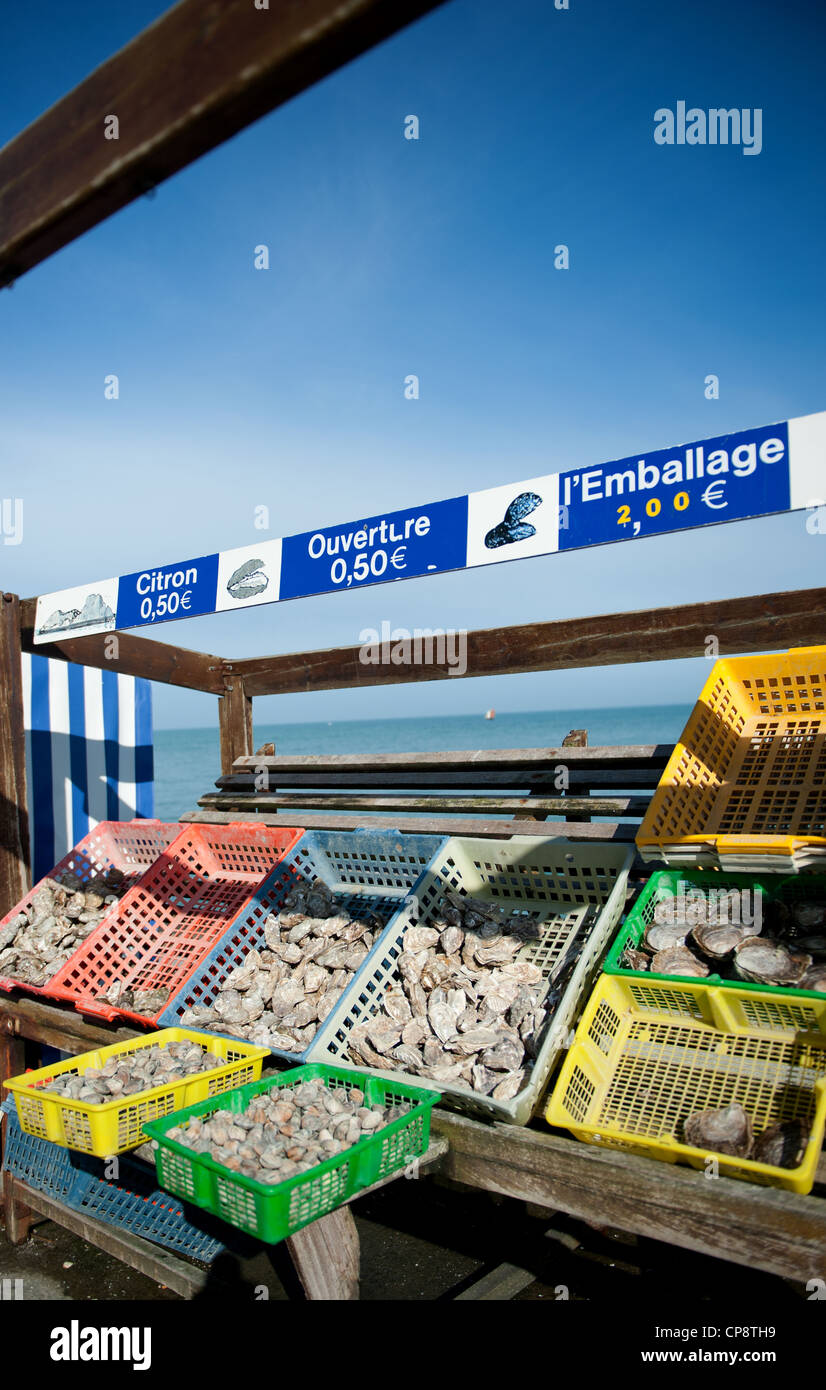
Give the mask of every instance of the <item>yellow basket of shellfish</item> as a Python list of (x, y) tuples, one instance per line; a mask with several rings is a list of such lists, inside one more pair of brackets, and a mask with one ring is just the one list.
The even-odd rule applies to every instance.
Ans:
[[(816, 1006), (816, 1025), (808, 1032), (749, 1024), (742, 1010), (742, 994), (724, 987), (659, 981), (641, 989), (633, 980), (602, 974), (591, 996), (544, 1113), (549, 1124), (567, 1129), (586, 1142), (803, 1193), (812, 1189), (826, 1122), (826, 997)], [(772, 999), (755, 989), (753, 999)]]
[[(261, 1078), (263, 1059), (269, 1055), (269, 1049), (218, 1036), (181, 1028), (170, 1028), (88, 1052), (60, 1063), (31, 1071), (2, 1083), (14, 1094), (19, 1125), (25, 1133), (98, 1157), (109, 1157), (145, 1143), (144, 1123)], [(112, 1059), (127, 1060), (143, 1049), (185, 1041), (196, 1043), (221, 1061), (216, 1067), (100, 1103), (72, 1098), (43, 1089), (48, 1083), (70, 1074), (80, 1077), (90, 1068), (100, 1070)]]

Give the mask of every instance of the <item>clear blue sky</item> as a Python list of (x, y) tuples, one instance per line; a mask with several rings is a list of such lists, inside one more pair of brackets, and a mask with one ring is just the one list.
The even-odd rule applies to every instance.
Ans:
[[(702, 0), (668, 7), (645, 0), (574, 0), (561, 12), (548, 0), (455, 0), (293, 101), (65, 249), (0, 296), (0, 452), (3, 495), (25, 499), (24, 544), (2, 549), (3, 587), (28, 595), (244, 544), (254, 537), (254, 507), (268, 504), (275, 536), (826, 408), (824, 336), (826, 108), (823, 101), (824, 12), (807, 0)], [(168, 624), (157, 637), (229, 656), (355, 643), (363, 626), (490, 626), (822, 584), (826, 536), (808, 536), (800, 514)], [(261, 722), (501, 709), (531, 709), (692, 700), (708, 668), (698, 661), (258, 700)], [(47, 0), (5, 8), (0, 66), (0, 142), (19, 130), (167, 7), (152, 0)], [(653, 139), (655, 109), (688, 105), (763, 108), (763, 152), (750, 158), (734, 147), (658, 147)], [(157, 725), (212, 723), (215, 699), (154, 687)], [(270, 245), (270, 272), (253, 270), (253, 246)], [(553, 269), (553, 246), (570, 245), (571, 270)], [(403, 117), (420, 116), (421, 140), (403, 139)], [(420, 376), (421, 399), (404, 400), (405, 374)], [(106, 374), (119, 374), (120, 400), (103, 399)], [(706, 374), (720, 376), (720, 400), (703, 398)]]

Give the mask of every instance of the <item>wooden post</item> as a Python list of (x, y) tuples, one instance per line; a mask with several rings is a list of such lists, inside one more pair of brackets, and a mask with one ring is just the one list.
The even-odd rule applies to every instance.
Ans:
[[(8, 1240), (13, 1244), (21, 1243), (27, 1236), (33, 1215), (16, 1190), (17, 1185), (9, 1172), (0, 1175), (5, 1228)], [(19, 1036), (13, 1017), (0, 1018), (0, 1083), (13, 1076), (19, 1075), (25, 1070), (25, 1047), (23, 1038)], [(2, 1137), (5, 1145), (7, 1122), (4, 1118), (1, 1128), (3, 1132)]]
[[(562, 741), (562, 748), (583, 748), (587, 746), (588, 739), (587, 730), (583, 729), (574, 729), (569, 732)], [(567, 816), (568, 821), (581, 822), (590, 822), (591, 816), (585, 813), (572, 813)], [(580, 794), (586, 789), (577, 788)], [(590, 785), (587, 789), (589, 794), (592, 790)]]
[(243, 676), (228, 674), (225, 679), (225, 694), (219, 698), (219, 715), (221, 766), (223, 775), (230, 773), (235, 759), (251, 755), (253, 751), (252, 700), (245, 692)]
[(15, 594), (4, 593), (0, 607), (0, 689), (4, 704), (0, 717), (0, 915), (4, 915), (24, 896), (30, 885), (28, 813), (27, 807), (19, 599)]

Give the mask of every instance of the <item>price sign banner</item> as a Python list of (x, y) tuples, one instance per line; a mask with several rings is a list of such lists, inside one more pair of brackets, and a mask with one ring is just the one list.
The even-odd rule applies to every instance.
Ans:
[(583, 468), (568, 469), (417, 507), (382, 514), (289, 537), (258, 541), (227, 551), (40, 596), (37, 601), (34, 643), (49, 643), (61, 638), (157, 624), (165, 621), (582, 548), (826, 505), (826, 412)]
[(420, 508), (414, 508), (372, 517), (353, 524), (331, 527), (284, 539), (282, 549), (281, 598), (294, 598), (425, 575), (465, 567), (466, 553), (468, 498), (459, 497)]

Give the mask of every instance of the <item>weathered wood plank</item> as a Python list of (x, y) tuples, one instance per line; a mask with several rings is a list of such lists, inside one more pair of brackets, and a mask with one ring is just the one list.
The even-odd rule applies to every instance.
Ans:
[[(440, 4), (443, 0), (305, 0), (260, 7), (247, 0), (182, 0), (7, 145), (0, 156), (0, 287), (10, 282), (120, 208), (322, 78)], [(119, 119), (118, 139), (106, 137), (105, 119), (113, 114)]]
[[(225, 690), (221, 658), (126, 633), (89, 635), (36, 646), (33, 641), (36, 599), (30, 598), (20, 602), (21, 646), (24, 651), (125, 674), (220, 695)], [(117, 655), (112, 655), (112, 639), (117, 636)]]
[(549, 765), (559, 763), (572, 768), (590, 768), (595, 764), (614, 768), (663, 769), (673, 750), (671, 745), (597, 745), (586, 747), (563, 745), (545, 748), (481, 749), (400, 753), (295, 755), (286, 754), (268, 755), (261, 749), (255, 755), (238, 758), (233, 766), (236, 772), (247, 770), (251, 775), (262, 768), (276, 773), (312, 771), (319, 766), (345, 772), (355, 770), (427, 772), (432, 771), (537, 771), (550, 773)]
[(235, 760), (251, 753), (253, 746), (252, 701), (245, 691), (243, 679), (239, 676), (226, 679), (225, 691), (219, 702), (219, 720), (220, 748), (222, 772), (229, 773)]
[[(371, 829), (384, 828), (421, 833), (450, 834), (502, 838), (518, 835), (551, 836), (600, 843), (626, 843), (635, 841), (636, 823), (597, 822), (585, 824), (565, 821), (499, 820), (473, 819), (443, 815), (438, 817), (368, 816), (363, 812), (359, 814), (310, 812), (297, 817), (302, 828), (349, 830), (367, 825)], [(179, 816), (181, 823), (229, 824), (239, 819), (238, 813), (196, 809)], [(250, 818), (261, 824), (282, 825), (292, 823), (284, 817), (269, 813), (260, 813)]]
[(535, 1281), (535, 1277), (531, 1272), (504, 1262), (458, 1295), (454, 1301), (508, 1301), (513, 1299), (516, 1295)]
[[(629, 612), (468, 632), (466, 678), (512, 673), (622, 664), (704, 656), (708, 633), (717, 635), (720, 655), (817, 644), (826, 641), (826, 589), (820, 588)], [(360, 647), (352, 647), (248, 659), (234, 662), (233, 670), (244, 675), (248, 694), (255, 695), (457, 679), (454, 667), (418, 664), (366, 666), (359, 658)]]
[(769, 1189), (722, 1177), (712, 1181), (694, 1170), (579, 1143), (572, 1138), (499, 1124), (487, 1125), (436, 1110), (433, 1118), (434, 1130), (448, 1139), (450, 1148), (441, 1170), (447, 1177), (495, 1192), (552, 1207), (584, 1220), (610, 1226), (800, 1281), (826, 1276), (826, 1199)]
[(5, 593), (0, 598), (0, 686), (4, 701), (3, 716), (0, 720), (0, 916), (5, 915), (25, 893), (30, 885), (30, 857), (21, 658), (19, 600), (15, 594)]
[(0, 1036), (12, 1037), (22, 1047), (20, 1039), (25, 1038), (76, 1054), (90, 1049), (141, 1036), (141, 1030), (117, 1025), (104, 1025), (88, 1022), (70, 1006), (62, 1007), (38, 999), (15, 995), (0, 995)]
[(27, 1189), (7, 1171), (0, 1175), (2, 1186), (5, 1233), (10, 1244), (15, 1245), (23, 1243), (27, 1238), (36, 1215), (26, 1198)]
[[(556, 765), (552, 765), (546, 772), (511, 774), (505, 772), (429, 773), (397, 772), (325, 772), (321, 762), (317, 771), (291, 774), (269, 774), (270, 786), (285, 791), (305, 788), (330, 790), (339, 789), (347, 791), (387, 788), (391, 791), (418, 789), (440, 791), (455, 787), (465, 791), (498, 790), (512, 792), (532, 791), (540, 794), (553, 795), (555, 791), (553, 779)], [(645, 772), (633, 770), (617, 771), (610, 768), (602, 773), (578, 771), (572, 768), (568, 773), (569, 788), (574, 791), (606, 790), (616, 788), (621, 792), (655, 789), (661, 775), (660, 771)], [(215, 785), (224, 791), (246, 793), (257, 790), (253, 776), (247, 773), (233, 774), (217, 777)]]
[(533, 813), (537, 816), (556, 814), (576, 819), (580, 813), (599, 816), (643, 816), (649, 805), (649, 797), (606, 798), (594, 797), (556, 797), (492, 798), (455, 795), (394, 796), (390, 794), (370, 797), (355, 794), (270, 793), (252, 792), (247, 794), (209, 793), (198, 799), (199, 806), (243, 813), (248, 811), (299, 808), (319, 810), (357, 810), (385, 812), (439, 812), (512, 815), (516, 818)]
[(360, 1257), (360, 1244), (353, 1216), (348, 1206), (343, 1206), (303, 1228), (285, 1242), (308, 1299), (319, 1301), (353, 1301), (359, 1298)]
[(191, 1298), (203, 1289), (209, 1277), (209, 1271), (188, 1262), (146, 1240), (98, 1221), (82, 1213), (75, 1212), (47, 1195), (15, 1180), (15, 1187), (31, 1211), (46, 1217), (158, 1283), (167, 1287), (186, 1298)]

